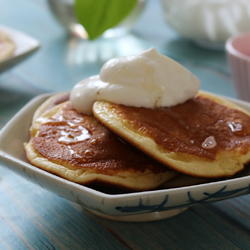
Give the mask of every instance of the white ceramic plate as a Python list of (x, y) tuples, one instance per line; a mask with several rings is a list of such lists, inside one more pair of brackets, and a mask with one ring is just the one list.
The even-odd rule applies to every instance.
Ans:
[[(33, 166), (27, 162), (23, 147), (23, 143), (28, 141), (29, 137), (29, 128), (31, 124), (31, 120), (34, 112), (41, 103), (50, 96), (49, 94), (36, 97), (14, 116), (4, 128), (0, 131), (0, 160), (3, 165), (8, 167), (41, 186), (67, 199), (75, 202), (79, 204), (84, 208), (96, 214), (107, 218), (126, 221), (148, 221), (161, 219), (175, 215), (181, 212), (192, 205), (230, 198), (236, 196), (245, 194), (250, 192), (250, 171), (243, 176), (231, 179), (184, 187), (142, 192), (123, 194), (108, 194), (71, 182)], [(250, 111), (250, 104), (243, 101), (233, 100), (232, 101)]]
[(11, 68), (25, 59), (34, 53), (40, 46), (39, 42), (33, 38), (22, 32), (4, 26), (0, 26), (0, 31), (2, 31), (6, 33), (15, 42), (16, 46), (16, 48), (12, 56), (0, 62), (0, 73), (7, 70)]

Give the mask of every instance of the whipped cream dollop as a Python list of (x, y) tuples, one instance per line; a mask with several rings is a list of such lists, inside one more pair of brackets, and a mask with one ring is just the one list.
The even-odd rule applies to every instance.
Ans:
[(195, 96), (199, 89), (199, 81), (192, 73), (175, 61), (170, 58), (160, 54), (154, 49), (149, 49), (138, 55), (116, 58), (112, 59), (105, 63), (100, 72), (100, 74), (83, 80), (76, 85), (71, 92), (70, 100), (74, 108), (80, 112), (88, 114), (92, 114), (92, 107), (95, 101), (100, 100), (108, 101), (129, 106), (151, 108), (173, 106), (182, 103)]

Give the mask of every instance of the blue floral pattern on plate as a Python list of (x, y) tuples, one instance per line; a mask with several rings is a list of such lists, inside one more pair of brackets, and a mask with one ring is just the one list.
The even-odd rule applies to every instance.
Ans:
[(205, 192), (203, 192), (204, 197), (200, 199), (196, 199), (193, 197), (191, 191), (187, 192), (187, 198), (188, 198), (186, 203), (174, 206), (167, 206), (167, 204), (169, 200), (169, 195), (166, 195), (162, 202), (160, 204), (150, 205), (144, 205), (142, 199), (139, 200), (139, 204), (135, 206), (118, 206), (115, 208), (121, 212), (129, 213), (142, 212), (142, 211), (147, 212), (157, 212), (169, 210), (179, 208), (186, 207), (199, 203), (211, 202), (210, 201), (219, 199), (219, 200), (227, 198), (233, 196), (237, 195), (240, 193), (250, 193), (250, 184), (246, 187), (240, 188), (232, 190), (227, 190), (226, 191), (227, 187), (226, 185), (221, 188), (217, 191), (213, 193)]

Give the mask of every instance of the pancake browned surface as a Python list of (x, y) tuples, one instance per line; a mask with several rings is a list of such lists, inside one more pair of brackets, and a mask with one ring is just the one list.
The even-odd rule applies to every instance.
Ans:
[(167, 108), (150, 109), (131, 107), (105, 102), (96, 102), (94, 105), (94, 115), (104, 124), (125, 139), (156, 159), (170, 167), (182, 173), (199, 177), (212, 178), (231, 176), (243, 169), (245, 164), (250, 161), (250, 117), (249, 113), (223, 98), (218, 97), (208, 93), (200, 92), (196, 97), (182, 104)]
[(136, 149), (124, 142), (102, 125), (92, 116), (81, 114), (74, 110), (68, 101), (51, 107), (52, 99), (40, 107), (35, 114), (31, 130), (31, 139), (25, 146), (27, 157), (32, 164), (71, 181), (83, 184), (89, 184), (95, 182), (100, 182), (128, 188), (134, 190), (146, 190), (153, 189), (170, 179), (175, 175), (172, 171), (168, 171), (165, 167), (151, 159)]

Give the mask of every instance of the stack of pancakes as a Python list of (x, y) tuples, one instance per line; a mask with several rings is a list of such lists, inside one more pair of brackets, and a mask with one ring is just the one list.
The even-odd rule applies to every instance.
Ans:
[(30, 131), (31, 135), (30, 141), (24, 145), (28, 160), (34, 165), (68, 180), (85, 185), (100, 183), (114, 187), (120, 187), (132, 190), (150, 190), (165, 187), (188, 185), (208, 181), (212, 178), (220, 178), (232, 176), (242, 170), (250, 160), (250, 114), (234, 104), (221, 98), (200, 91), (198, 95), (182, 104), (177, 105), (173, 107), (153, 109), (130, 107), (103, 101), (94, 102), (93, 111), (93, 116), (79, 113), (72, 107), (67, 96), (57, 95), (50, 98), (38, 108), (34, 115)]

